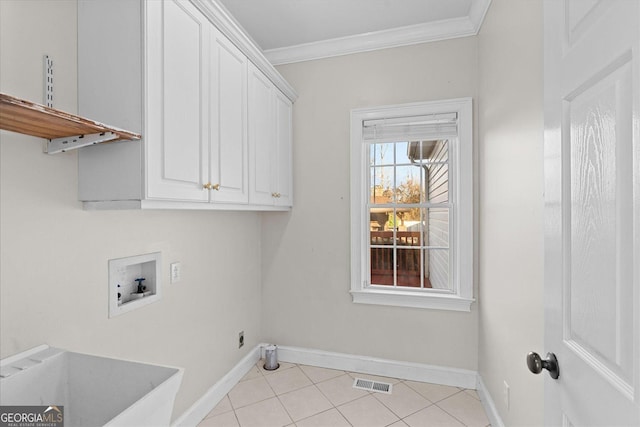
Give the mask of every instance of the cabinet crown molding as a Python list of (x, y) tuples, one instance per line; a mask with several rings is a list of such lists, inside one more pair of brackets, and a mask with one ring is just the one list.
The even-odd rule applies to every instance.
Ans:
[(190, 0), (218, 29), (221, 32), (239, 49), (243, 52), (252, 63), (273, 82), (276, 87), (290, 100), (293, 102), (297, 101), (298, 96), (294, 89), (279, 73), (271, 63), (265, 56), (263, 52), (251, 38), (225, 7), (215, 0)]

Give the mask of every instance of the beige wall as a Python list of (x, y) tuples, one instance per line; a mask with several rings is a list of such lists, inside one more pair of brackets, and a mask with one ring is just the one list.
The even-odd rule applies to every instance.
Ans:
[(477, 39), (472, 37), (286, 65), (277, 68), (300, 94), (294, 108), (294, 210), (288, 215), (265, 214), (262, 225), (263, 263), (263, 329), (267, 340), (279, 344), (477, 370), (477, 309), (475, 303), (470, 313), (353, 304), (349, 293), (350, 283), (349, 144), (350, 110), (354, 108), (472, 96), (477, 96)]
[[(479, 371), (495, 402), (503, 421), (509, 426), (543, 424), (543, 375), (536, 376), (528, 372), (525, 362), (527, 351), (544, 351), (543, 340), (543, 141), (542, 2), (526, 0), (493, 0), (479, 36), (479, 182), (480, 186), (479, 199), (479, 300), (480, 310)], [(503, 398), (503, 381), (510, 385), (511, 404), (508, 410)]]
[[(134, 211), (86, 212), (77, 200), (77, 154), (73, 152), (51, 156), (42, 153), (43, 140), (2, 131), (0, 135), (1, 176), (0, 183), (1, 256), (0, 295), (0, 358), (44, 343), (72, 350), (183, 367), (186, 371), (174, 411), (175, 419), (261, 340), (260, 315), (261, 304), (260, 277), (260, 214), (175, 211), (138, 212)], [(76, 1), (1, 1), (0, 5), (1, 91), (36, 101), (42, 101), (42, 56), (47, 52), (54, 61), (56, 107), (74, 112), (76, 107)], [(112, 319), (108, 319), (107, 264), (109, 259), (161, 250), (163, 259), (164, 294), (161, 301)], [(180, 260), (183, 266), (183, 281), (170, 286), (168, 264)], [(246, 345), (240, 350), (236, 347), (240, 329), (245, 331)]]

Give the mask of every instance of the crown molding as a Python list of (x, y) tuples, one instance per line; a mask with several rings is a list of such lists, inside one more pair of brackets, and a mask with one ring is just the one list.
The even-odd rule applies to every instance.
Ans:
[(420, 24), (344, 37), (280, 48), (265, 50), (264, 55), (273, 65), (277, 65), (325, 58), (383, 49), (444, 40), (477, 35), (492, 0), (473, 0), (469, 14), (465, 17)]

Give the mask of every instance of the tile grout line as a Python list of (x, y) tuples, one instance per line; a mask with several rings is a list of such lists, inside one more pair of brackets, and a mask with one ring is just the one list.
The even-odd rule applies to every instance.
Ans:
[[(340, 370), (335, 370), (343, 373), (335, 377), (329, 378), (322, 381), (316, 382), (312, 379), (309, 376), (302, 368), (300, 368), (304, 375), (311, 381), (314, 386), (331, 405), (333, 407), (325, 411), (319, 412), (321, 413), (326, 412), (334, 408), (340, 415), (349, 425), (353, 427), (353, 425), (345, 416), (340, 410), (331, 400), (317, 385), (319, 383), (327, 382), (336, 378), (338, 378), (344, 375), (348, 375), (348, 373), (344, 371)], [(312, 415), (306, 418), (310, 418), (319, 414)], [(348, 401), (343, 404), (349, 403)], [(354, 401), (358, 399), (354, 399)]]
[(332, 406), (332, 407), (317, 413), (312, 415), (307, 416), (297, 421), (294, 421), (294, 424), (296, 424), (303, 421), (316, 416), (330, 411), (334, 409), (338, 409), (334, 406)]
[[(345, 402), (338, 406), (334, 406), (347, 421), (351, 425), (352, 425), (341, 411), (339, 406), (344, 406), (348, 404), (352, 403), (365, 398), (369, 396), (373, 397), (376, 401), (382, 405), (394, 415), (399, 419), (393, 421), (389, 426), (400, 421), (404, 422), (404, 418), (399, 415), (395, 412), (383, 402), (376, 398), (376, 392), (368, 391), (366, 395), (359, 397), (350, 401)], [(428, 407), (434, 405), (429, 400), (425, 398), (430, 404), (425, 407), (420, 409), (421, 410), (425, 409)], [(346, 372), (351, 378), (356, 379), (350, 374), (352, 373)], [(404, 382), (400, 380), (397, 384)], [(361, 375), (367, 375), (366, 373)]]
[[(334, 406), (334, 407), (342, 417), (344, 419), (345, 419), (350, 426), (354, 426), (353, 425), (351, 422), (340, 409), (338, 406)], [(349, 402), (346, 402), (339, 406), (342, 406), (355, 401), (363, 398), (367, 396), (362, 396), (362, 397), (355, 399)]]
[[(335, 377), (331, 378), (321, 381), (316, 382), (301, 368), (299, 364), (295, 364), (302, 372), (305, 376), (320, 393), (330, 404), (331, 408), (309, 416), (294, 422), (295, 426), (300, 421), (310, 418), (329, 411), (335, 409), (340, 415), (349, 425), (353, 427), (351, 423), (338, 408), (329, 398), (317, 385), (319, 383), (325, 382), (338, 377), (344, 375), (344, 373)], [(344, 372), (340, 370), (336, 370), (336, 371)]]
[[(442, 408), (439, 404), (435, 403), (436, 406), (444, 412), (459, 422), (466, 427), (468, 427), (466, 423), (461, 420), (453, 414), (452, 414), (444, 408)], [(441, 400), (438, 402), (441, 402), (459, 394), (460, 393), (465, 393), (463, 389), (462, 391), (461, 391)]]
[(404, 384), (411, 390), (426, 400), (429, 404), (403, 417), (399, 415), (391, 408), (382, 401), (375, 396), (375, 393), (373, 393), (374, 397), (379, 402), (395, 415), (402, 421), (404, 422), (404, 419), (417, 413), (436, 404), (424, 396), (423, 396), (415, 390), (414, 390), (406, 384), (404, 380), (401, 380), (398, 384)]
[(239, 384), (253, 380), (258, 379), (263, 379), (269, 387), (274, 395), (274, 396), (259, 400), (246, 405), (236, 407), (233, 402), (229, 396), (230, 393), (233, 389), (228, 393), (224, 396), (229, 400), (233, 412), (237, 422), (240, 427), (242, 426), (238, 417), (237, 410), (243, 408), (259, 403), (263, 402), (277, 396), (277, 395), (266, 378), (260, 367), (257, 364), (253, 366), (259, 371), (260, 377), (252, 378), (245, 380), (240, 380), (234, 387), (234, 388)]
[(436, 401), (433, 401), (420, 393), (421, 392), (417, 390), (410, 385), (411, 384), (406, 383), (405, 385), (406, 385), (414, 391), (422, 396), (433, 404), (436, 405), (440, 402), (460, 393), (461, 391), (462, 393), (464, 389), (460, 390), (457, 386), (455, 388), (459, 389), (458, 391), (452, 394), (440, 399)]
[[(338, 407), (355, 401), (367, 396), (371, 394), (371, 392), (363, 390), (361, 391), (365, 391), (367, 394), (363, 396), (352, 399), (342, 403), (339, 405), (335, 405), (331, 400), (328, 395), (327, 395), (319, 388), (318, 387), (319, 390), (323, 395), (334, 407), (335, 408), (339, 410)], [(327, 382), (341, 377), (345, 375), (352, 377), (346, 372), (343, 374), (333, 378), (328, 379), (321, 382)]]
[(234, 416), (239, 427), (242, 427), (237, 413), (235, 410), (233, 410)]
[[(279, 395), (275, 391), (267, 379), (267, 382), (271, 388), (274, 393), (276, 398), (280, 404), (291, 421), (291, 423), (287, 424), (287, 426), (292, 424), (295, 425), (296, 421), (295, 421), (287, 408), (281, 400)], [(297, 390), (292, 390), (290, 391), (295, 391), (300, 389), (295, 389)], [(295, 366), (298, 367), (297, 363)], [(281, 393), (284, 394), (286, 393)]]
[[(268, 380), (266, 375), (262, 370), (260, 367), (258, 367), (265, 380), (272, 391), (274, 393), (275, 397), (289, 418), (291, 422), (285, 425), (289, 426), (291, 424), (295, 425), (296, 422), (293, 419), (293, 418), (281, 400), (278, 394), (272, 386), (270, 382)], [(272, 375), (276, 373), (274, 369), (274, 372), (269, 373)], [(292, 369), (292, 367), (290, 367), (283, 370)], [(294, 364), (294, 367), (298, 367), (299, 368), (297, 364)], [(240, 426), (241, 427), (243, 426), (239, 424)], [(294, 391), (296, 390), (292, 390), (290, 391)], [(300, 389), (295, 389), (298, 390)]]
[[(386, 408), (400, 420), (403, 420), (403, 417), (402, 417), (398, 414), (391, 408), (382, 401), (376, 397), (375, 393), (372, 393), (374, 399), (384, 406)], [(396, 383), (399, 384), (401, 383)], [(395, 383), (394, 386), (396, 385)]]
[(297, 365), (310, 382), (311, 380), (311, 385), (326, 399), (332, 407), (328, 409), (309, 416), (303, 418), (294, 422), (297, 426), (297, 422), (316, 416), (320, 414), (328, 411), (332, 409), (336, 409), (337, 410), (336, 406), (331, 401), (322, 391), (317, 385), (319, 383), (317, 383), (311, 378), (309, 376), (297, 363), (296, 367)]

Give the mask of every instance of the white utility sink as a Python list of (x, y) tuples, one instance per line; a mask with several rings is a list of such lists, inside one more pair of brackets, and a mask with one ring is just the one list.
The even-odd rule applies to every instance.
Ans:
[(114, 426), (169, 426), (175, 397), (181, 382), (183, 369), (121, 360), (71, 352), (43, 345), (0, 361), (0, 405), (55, 405), (64, 407), (64, 423), (65, 427)]

